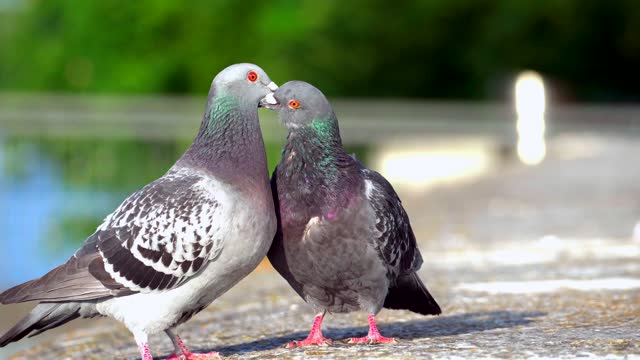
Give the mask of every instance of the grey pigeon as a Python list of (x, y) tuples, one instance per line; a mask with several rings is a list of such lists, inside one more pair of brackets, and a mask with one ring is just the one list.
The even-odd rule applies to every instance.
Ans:
[(258, 107), (260, 99), (278, 88), (261, 68), (252, 64), (236, 64), (226, 68), (215, 77), (211, 86), (200, 129), (192, 145), (166, 174), (128, 197), (85, 242), (83, 246), (65, 263), (42, 277), (17, 286), (0, 294), (0, 303), (7, 304), (29, 301), (41, 301), (30, 313), (0, 338), (0, 346), (56, 327), (80, 317), (110, 316), (122, 322), (132, 332), (144, 360), (152, 360), (147, 336), (164, 331), (172, 340), (176, 350), (169, 359), (195, 359), (217, 355), (191, 353), (173, 330), (202, 310), (253, 270), (266, 255), (276, 231), (276, 220), (269, 182), (265, 150), (258, 120)]
[(422, 314), (440, 314), (441, 310), (416, 273), (423, 261), (407, 215), (398, 196), (389, 182), (377, 172), (366, 168), (343, 149), (337, 119), (328, 101), (319, 90), (305, 82), (291, 81), (263, 99), (261, 104), (278, 112), (281, 120), (288, 129), (288, 135), (282, 158), (271, 179), (271, 183), (278, 220), (278, 231), (268, 255), (270, 262), (299, 295), (317, 311), (310, 334), (306, 339), (288, 344), (287, 347), (329, 344), (330, 340), (322, 336), (321, 325), (326, 311), (339, 313), (361, 311), (368, 312), (369, 330), (367, 337), (350, 339), (351, 343), (384, 343), (395, 341), (380, 335), (375, 322), (375, 316), (382, 308), (405, 309)]

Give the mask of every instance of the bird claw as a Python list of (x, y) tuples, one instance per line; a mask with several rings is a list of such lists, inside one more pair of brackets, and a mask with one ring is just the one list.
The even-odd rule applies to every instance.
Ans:
[(175, 353), (173, 353), (167, 358), (164, 360), (200, 360), (217, 359), (221, 359), (221, 355), (217, 352), (210, 352), (208, 353), (192, 353), (184, 354), (179, 356)]
[(316, 338), (312, 338), (310, 339), (308, 338), (304, 340), (289, 342), (285, 347), (289, 349), (300, 347), (311, 346), (315, 345), (320, 346), (327, 346), (331, 345), (332, 341), (333, 340), (323, 337), (318, 337)]
[(352, 338), (347, 342), (350, 344), (384, 344), (388, 343), (392, 344), (397, 342), (394, 338), (387, 338), (380, 335), (376, 335), (378, 336), (367, 336), (359, 338)]

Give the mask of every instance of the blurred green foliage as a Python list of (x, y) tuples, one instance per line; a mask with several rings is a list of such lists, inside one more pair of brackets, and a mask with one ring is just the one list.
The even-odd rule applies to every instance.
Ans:
[(9, 176), (17, 177), (25, 173), (24, 167), (34, 161), (30, 157), (34, 152), (43, 157), (43, 161), (53, 161), (56, 169), (58, 169), (66, 185), (73, 189), (89, 189), (114, 192), (132, 192), (164, 174), (186, 148), (188, 144), (180, 142), (162, 142), (137, 139), (89, 138), (57, 138), (43, 136), (34, 138), (12, 137), (6, 140), (4, 150), (6, 154), (5, 172)]
[(640, 100), (640, 93), (633, 79), (640, 80), (640, 0), (436, 0), (410, 1), (352, 0), (193, 1), (185, 2), (148, 0), (128, 1), (59, 1), (11, 0), (0, 10), (0, 89), (116, 93), (205, 93), (213, 76), (228, 64), (244, 61), (259, 63), (278, 84), (290, 79), (305, 79), (333, 96), (378, 96), (456, 98), (502, 98), (515, 72), (530, 68), (541, 72), (554, 83), (557, 97), (572, 100)]

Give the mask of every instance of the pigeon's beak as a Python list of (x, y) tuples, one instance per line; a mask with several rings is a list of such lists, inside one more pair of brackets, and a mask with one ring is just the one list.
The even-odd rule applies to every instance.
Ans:
[(263, 107), (265, 108), (272, 109), (276, 108), (279, 103), (276, 98), (275, 99), (274, 93), (269, 93), (262, 99), (261, 99), (259, 103), (259, 107)]
[(278, 88), (277, 83), (276, 85), (273, 81), (271, 82), (267, 85), (267, 89), (268, 88), (272, 91), (276, 91)]

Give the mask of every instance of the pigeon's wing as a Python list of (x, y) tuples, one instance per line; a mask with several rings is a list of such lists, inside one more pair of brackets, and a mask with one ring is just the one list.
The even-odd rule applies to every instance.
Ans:
[(197, 175), (169, 173), (130, 196), (113, 212), (67, 263), (62, 265), (40, 278), (10, 289), (0, 295), (0, 303), (11, 303), (36, 300), (49, 301), (89, 300), (135, 293), (161, 291), (175, 288), (186, 282), (204, 268), (205, 264), (215, 259), (221, 251), (223, 243), (223, 227), (228, 222), (220, 205), (220, 199), (228, 195), (218, 192), (214, 198), (217, 183)]
[(365, 181), (365, 193), (375, 214), (375, 227), (373, 243), (390, 271), (395, 276), (414, 272), (419, 269), (423, 261), (417, 246), (415, 237), (407, 214), (403, 207), (400, 199), (391, 185), (381, 174), (369, 169), (362, 169)]
[(132, 290), (143, 292), (163, 291), (178, 287), (199, 273), (207, 263), (217, 258), (223, 247), (223, 230), (229, 221), (225, 216), (227, 212), (222, 210), (221, 200), (229, 195), (219, 189), (220, 184), (201, 175), (180, 175), (166, 176), (150, 184), (126, 200), (105, 222), (97, 231), (97, 247), (103, 259), (103, 268), (114, 280)]
[(0, 303), (6, 304), (30, 301), (42, 301), (61, 302), (75, 300), (90, 300), (113, 296), (119, 296), (134, 293), (129, 289), (116, 282), (103, 271), (96, 271), (97, 277), (89, 272), (90, 268), (103, 263), (96, 246), (97, 237), (93, 235), (88, 238), (83, 247), (64, 264), (57, 267), (42, 277), (13, 287), (0, 294)]
[(270, 248), (267, 254), (267, 258), (276, 270), (304, 300), (305, 297), (303, 291), (303, 285), (297, 281), (291, 271), (289, 263), (285, 254), (280, 207), (278, 193), (278, 186), (277, 175), (278, 169), (276, 168), (273, 172), (271, 180), (271, 187), (277, 220), (277, 230)]

